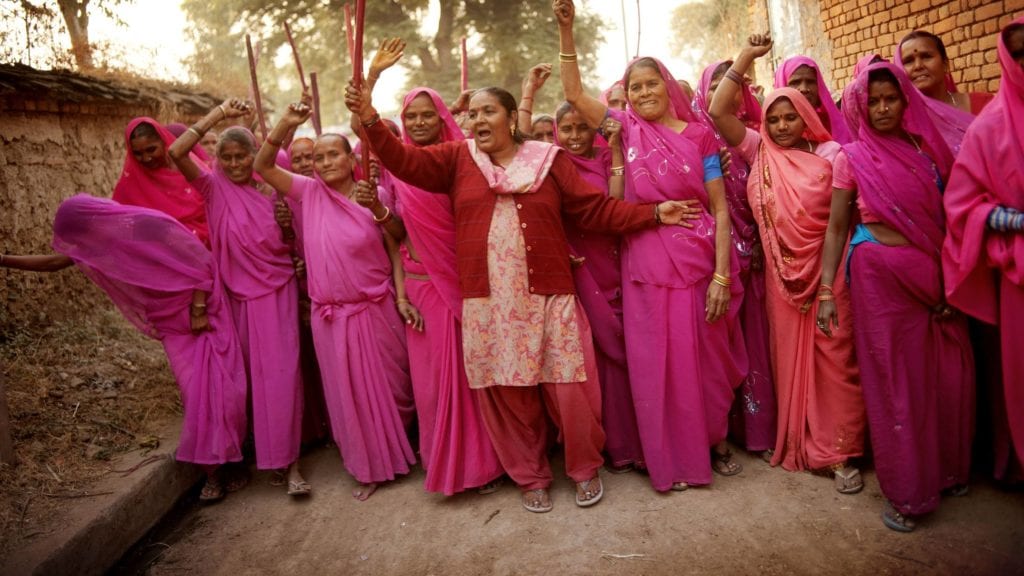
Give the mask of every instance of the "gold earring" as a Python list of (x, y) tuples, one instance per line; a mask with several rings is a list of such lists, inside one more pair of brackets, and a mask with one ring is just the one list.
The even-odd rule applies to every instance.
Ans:
[(510, 125), (510, 134), (513, 138), (515, 135), (516, 129), (514, 125)]

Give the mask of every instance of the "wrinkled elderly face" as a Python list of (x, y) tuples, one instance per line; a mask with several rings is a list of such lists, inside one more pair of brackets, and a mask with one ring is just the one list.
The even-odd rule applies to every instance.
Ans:
[(289, 149), (289, 158), (292, 172), (305, 176), (310, 177), (314, 176), (314, 162), (313, 157), (314, 145), (313, 141), (307, 138), (301, 138), (293, 141)]
[(318, 139), (313, 149), (313, 159), (316, 172), (324, 182), (331, 186), (351, 179), (354, 166), (354, 156), (346, 148), (344, 140), (336, 135), (326, 134)]
[(230, 180), (237, 184), (247, 184), (252, 178), (254, 153), (242, 144), (233, 140), (226, 140), (220, 143), (219, 152), (217, 158), (218, 164)]
[(917, 37), (902, 43), (901, 48), (902, 66), (916, 87), (925, 94), (945, 90), (945, 77), (948, 72), (948, 62), (943, 60), (936, 44), (932, 38), (924, 37)]
[(533, 138), (536, 140), (548, 143), (554, 143), (554, 124), (550, 121), (545, 119), (534, 122), (532, 127), (533, 133)]
[(212, 158), (216, 157), (216, 146), (218, 138), (218, 135), (216, 131), (211, 129), (206, 132), (200, 140), (199, 144), (206, 152), (209, 157)]
[(821, 105), (821, 101), (818, 86), (818, 76), (816, 71), (808, 65), (801, 65), (793, 72), (788, 81), (787, 86), (796, 89), (816, 108)]
[(652, 121), (658, 121), (667, 115), (670, 103), (667, 86), (659, 70), (646, 66), (635, 66), (628, 76), (627, 93), (630, 107), (645, 120)]

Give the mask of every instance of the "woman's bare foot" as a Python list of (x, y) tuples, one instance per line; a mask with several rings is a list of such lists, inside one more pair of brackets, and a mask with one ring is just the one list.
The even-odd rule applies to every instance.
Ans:
[(368, 484), (362, 484), (351, 492), (353, 497), (359, 501), (365, 501), (375, 492), (378, 487), (378, 483), (370, 483)]

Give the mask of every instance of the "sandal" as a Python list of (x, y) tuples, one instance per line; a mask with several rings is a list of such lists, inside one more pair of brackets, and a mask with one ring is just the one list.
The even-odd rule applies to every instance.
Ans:
[[(551, 511), (553, 507), (546, 489), (535, 489), (533, 490), (526, 490), (522, 492), (522, 503), (525, 509), (531, 512), (538, 513), (545, 513)], [(548, 496), (548, 503), (544, 506), (543, 499)]]
[(686, 491), (690, 486), (685, 482), (676, 482), (671, 485), (671, 490), (679, 492)]
[(287, 482), (287, 471), (283, 469), (279, 470), (273, 470), (271, 474), (270, 480), (268, 481), (269, 485), (274, 486), (284, 486)]
[[(578, 507), (589, 507), (598, 503), (603, 498), (603, 484), (600, 479), (596, 474), (594, 477), (586, 481), (576, 483), (576, 491), (575, 500)], [(589, 487), (596, 482), (598, 486), (595, 492)]]
[(711, 461), (712, 469), (717, 473), (724, 476), (732, 476), (740, 473), (743, 469), (742, 465), (737, 462), (732, 462), (733, 452), (728, 448), (724, 453), (720, 453), (712, 448), (711, 455)]
[(843, 494), (855, 494), (860, 492), (864, 487), (860, 472), (857, 468), (851, 467), (837, 468), (833, 471), (834, 477), (834, 484), (837, 491)]
[(916, 523), (896, 510), (891, 503), (887, 502), (886, 507), (882, 513), (882, 519), (885, 526), (895, 531), (907, 533), (912, 532), (916, 527)]
[(493, 493), (497, 491), (501, 487), (504, 482), (503, 480), (504, 476), (501, 476), (477, 488), (477, 493), (480, 495), (488, 495)]
[(208, 476), (199, 496), (199, 501), (203, 503), (212, 503), (222, 500), (226, 495), (224, 488), (220, 481), (215, 476)]
[(311, 491), (311, 485), (303, 479), (298, 481), (288, 481), (288, 487), (287, 494), (293, 497), (310, 495)]

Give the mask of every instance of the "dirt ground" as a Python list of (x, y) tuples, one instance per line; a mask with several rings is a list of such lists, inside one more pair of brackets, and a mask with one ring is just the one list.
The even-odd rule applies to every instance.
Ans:
[(558, 481), (552, 492), (555, 509), (547, 514), (531, 514), (520, 507), (517, 489), (509, 483), (493, 495), (464, 494), (449, 498), (423, 492), (421, 470), (381, 488), (365, 503), (351, 498), (354, 481), (344, 472), (336, 449), (324, 446), (302, 460), (315, 492), (308, 500), (288, 500), (283, 488), (268, 486), (268, 473), (257, 473), (249, 487), (210, 507), (193, 507), (160, 534), (139, 547), (152, 558), (113, 573), (158, 576), (188, 574), (502, 575), (521, 574), (567, 575), (784, 574), (884, 575), (891, 574), (1024, 574), (1024, 492), (1006, 492), (988, 482), (975, 481), (968, 496), (948, 499), (910, 535), (885, 529), (879, 518), (883, 500), (873, 473), (867, 470), (865, 491), (852, 496), (837, 494), (828, 478), (773, 469), (756, 457), (739, 454), (745, 472), (731, 478), (716, 477), (713, 486), (663, 495), (654, 492), (642, 474), (602, 475), (607, 487), (603, 502), (588, 510), (575, 507), (569, 480)]

